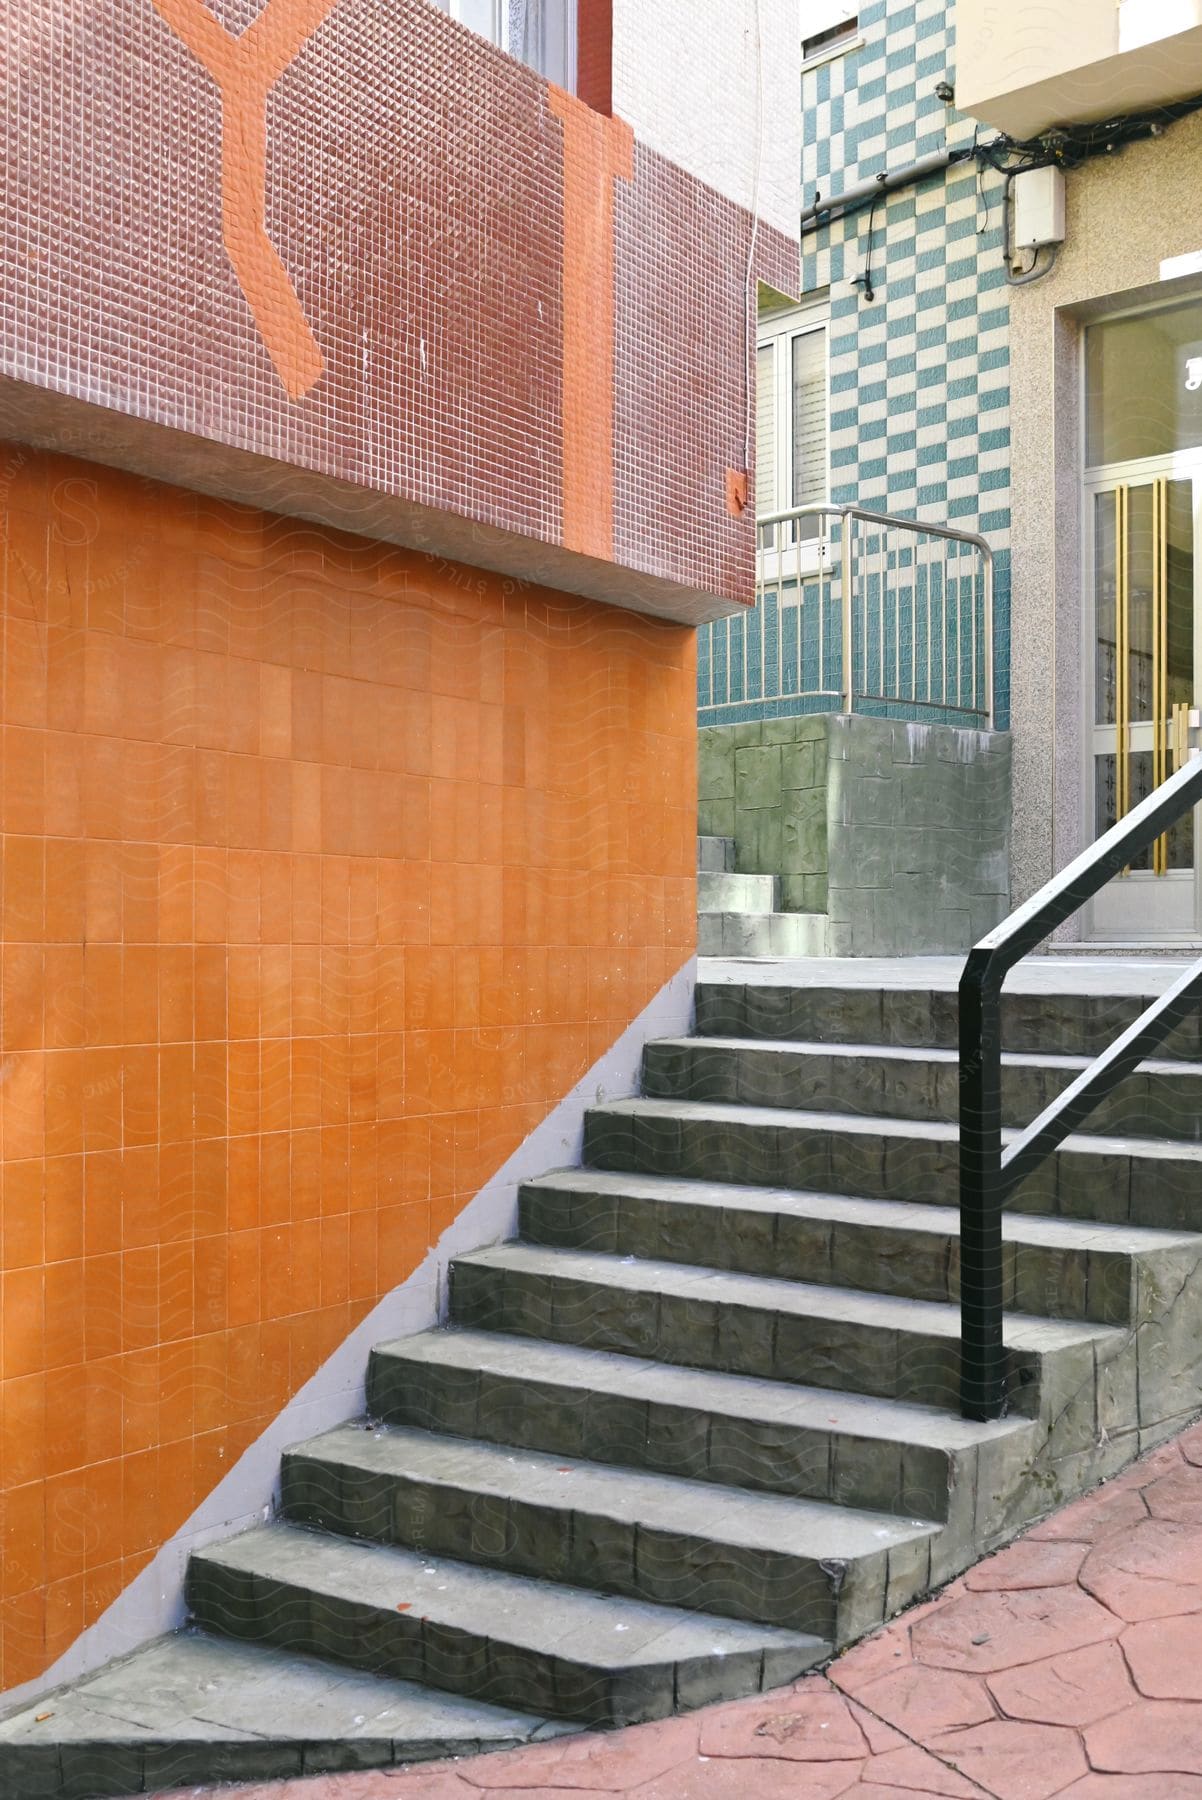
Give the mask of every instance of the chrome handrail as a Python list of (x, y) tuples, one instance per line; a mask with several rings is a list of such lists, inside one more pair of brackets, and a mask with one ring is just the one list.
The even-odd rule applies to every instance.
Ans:
[[(917, 713), (951, 713), (993, 728), (993, 551), (982, 533), (833, 500), (818, 500), (757, 518), (756, 607), (743, 623), (722, 620), (709, 628), (709, 699), (702, 690), (702, 707), (740, 700), (827, 700), (851, 714), (862, 699), (880, 706), (910, 706)], [(963, 593), (950, 600), (951, 583), (964, 584), (948, 558), (922, 560), (923, 539), (959, 545), (976, 553), (966, 622)], [(810, 588), (812, 635), (803, 645), (804, 607), (785, 646), (785, 590), (801, 599)], [(763, 693), (731, 693), (731, 665), (738, 654), (746, 687), (756, 674), (766, 687)], [(831, 656), (832, 616), (828, 633), (828, 600), (832, 609), (836, 582), (839, 589), (839, 644)], [(925, 573), (925, 655), (915, 636), (919, 626), (919, 575)], [(719, 696), (714, 671), (725, 662), (727, 693)], [(913, 570), (909, 585), (888, 582), (904, 568)], [(875, 689), (866, 681), (873, 660), (880, 676)], [(902, 691), (902, 665), (909, 658), (909, 691)], [(786, 662), (795, 668), (795, 686), (785, 687)], [(909, 634), (903, 630), (902, 607), (909, 595)], [(769, 670), (775, 670), (780, 692), (767, 691)], [(865, 530), (879, 542), (860, 552)], [(875, 619), (869, 619), (869, 590), (875, 590)], [(937, 597), (942, 610), (937, 627), (932, 619)], [(802, 536), (805, 524), (817, 525), (817, 535)], [(926, 693), (919, 692), (919, 669), (925, 673)], [(807, 651), (810, 681), (802, 677)], [(904, 554), (891, 535), (909, 544)], [(815, 553), (815, 564), (806, 563), (803, 553)], [(893, 649), (893, 677), (886, 676)], [(857, 665), (866, 679), (857, 685)], [(954, 652), (954, 676), (947, 672)]]

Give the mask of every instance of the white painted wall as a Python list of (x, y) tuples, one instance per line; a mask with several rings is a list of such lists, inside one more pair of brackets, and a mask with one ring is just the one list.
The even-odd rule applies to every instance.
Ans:
[(794, 239), (799, 235), (801, 122), (800, 81), (801, 35), (796, 0), (614, 0), (614, 111), (634, 128), (636, 138), (750, 211), (757, 205), (762, 219)]

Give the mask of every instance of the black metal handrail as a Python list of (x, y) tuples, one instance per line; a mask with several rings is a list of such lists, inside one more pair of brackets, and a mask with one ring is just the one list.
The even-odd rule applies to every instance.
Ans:
[(961, 1410), (966, 1419), (987, 1420), (1000, 1416), (1005, 1400), (1002, 1219), (1007, 1198), (1120, 1081), (1150, 1055), (1202, 996), (1202, 960), (1196, 963), (1003, 1150), (1001, 1095), (1001, 988), (1009, 970), (1202, 799), (1202, 758), (1190, 760), (970, 951), (959, 985), (961, 1313)]

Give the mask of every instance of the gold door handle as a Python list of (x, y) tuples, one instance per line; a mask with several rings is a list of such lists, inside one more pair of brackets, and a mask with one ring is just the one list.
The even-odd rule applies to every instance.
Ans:
[[(1127, 555), (1128, 490), (1124, 483), (1114, 489), (1115, 517), (1115, 611), (1116, 629), (1115, 696), (1116, 752), (1115, 758), (1116, 820), (1123, 819), (1129, 810), (1130, 799), (1129, 698), (1129, 597)], [(1120, 873), (1125, 876), (1130, 872), (1125, 867)]]
[[(1168, 677), (1167, 658), (1167, 484), (1162, 478), (1152, 483), (1152, 543), (1151, 548), (1152, 600), (1152, 787), (1157, 789), (1167, 776), (1169, 726), (1167, 696)], [(1153, 874), (1160, 876), (1168, 873), (1168, 834), (1162, 834), (1153, 845)]]
[(1190, 756), (1189, 734), (1193, 721), (1190, 708), (1186, 702), (1174, 704), (1172, 711), (1172, 752), (1174, 772), (1182, 767)]

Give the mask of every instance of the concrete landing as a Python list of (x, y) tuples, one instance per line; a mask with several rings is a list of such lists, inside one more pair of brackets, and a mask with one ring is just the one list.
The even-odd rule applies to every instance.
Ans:
[(573, 1727), (309, 1658), (187, 1631), (146, 1644), (140, 1650), (0, 1721), (0, 1800), (82, 1800), (104, 1792), (157, 1793), (167, 1786), (230, 1774), (276, 1778), (320, 1771), (375, 1768), (509, 1748), (572, 1731)]
[[(700, 981), (739, 984), (754, 978), (755, 983), (820, 988), (872, 988), (956, 990), (964, 965), (963, 955), (885, 958), (781, 957), (756, 958), (751, 971), (746, 958), (702, 957), (697, 975)], [(1006, 979), (1005, 992), (1029, 994), (1141, 996), (1159, 994), (1196, 959), (1189, 956), (1171, 957), (1079, 954), (1032, 956), (1020, 963)]]

